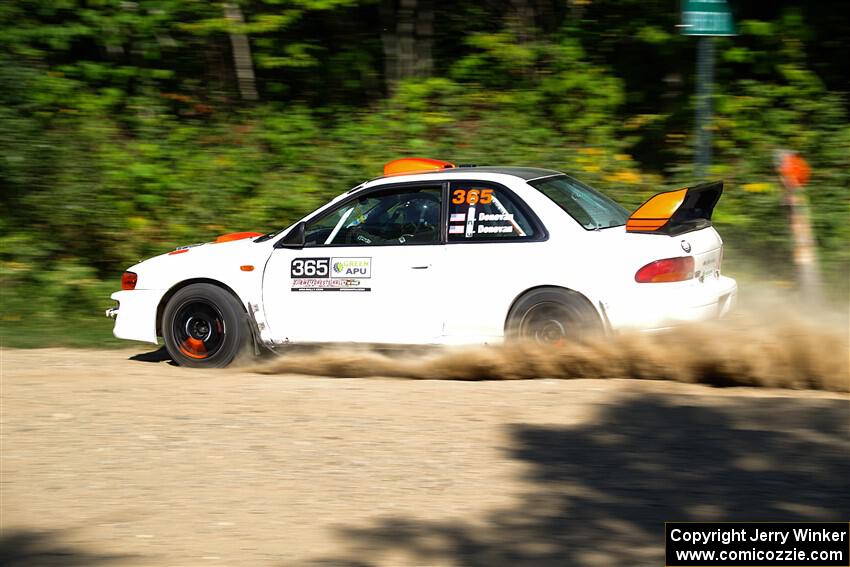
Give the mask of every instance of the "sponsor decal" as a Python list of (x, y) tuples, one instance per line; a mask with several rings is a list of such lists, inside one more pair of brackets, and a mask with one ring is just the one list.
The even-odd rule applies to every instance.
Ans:
[(372, 288), (362, 287), (362, 281), (355, 279), (331, 278), (295, 278), (292, 282), (291, 291), (295, 292), (310, 291), (362, 291), (367, 292)]
[(292, 260), (290, 277), (292, 278), (291, 291), (371, 291), (371, 287), (364, 287), (365, 279), (371, 278), (371, 257), (358, 257), (354, 258), (346, 257), (296, 258)]
[(463, 234), (464, 232), (464, 227), (459, 225), (455, 226), (449, 226), (448, 233), (451, 234)]
[(335, 278), (343, 277), (354, 278), (371, 278), (371, 258), (345, 258), (335, 257), (331, 259), (332, 277)]
[(332, 278), (328, 279), (324, 278), (295, 278), (293, 281), (293, 286), (302, 287), (335, 287), (357, 287), (361, 285), (361, 280), (355, 279)]
[(465, 215), (462, 213), (452, 213), (449, 218), (449, 222), (465, 222)]

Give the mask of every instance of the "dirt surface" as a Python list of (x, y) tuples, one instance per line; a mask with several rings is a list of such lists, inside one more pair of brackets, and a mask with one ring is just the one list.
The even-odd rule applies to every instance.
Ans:
[(0, 553), (4, 565), (442, 565), (663, 565), (663, 522), (669, 520), (847, 520), (850, 515), (850, 407), (847, 394), (758, 388), (719, 388), (659, 381), (579, 379), (469, 382), (465, 381), (305, 377), (234, 371), (198, 371), (127, 359), (140, 351), (5, 350), (2, 356), (2, 485)]

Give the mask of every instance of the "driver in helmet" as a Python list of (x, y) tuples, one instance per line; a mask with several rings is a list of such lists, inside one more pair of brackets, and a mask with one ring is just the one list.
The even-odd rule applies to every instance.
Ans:
[(436, 242), (439, 237), (440, 206), (438, 201), (420, 196), (415, 196), (397, 208), (393, 216), (397, 220), (393, 223), (399, 226), (401, 233), (398, 239), (401, 243), (410, 242), (419, 243)]

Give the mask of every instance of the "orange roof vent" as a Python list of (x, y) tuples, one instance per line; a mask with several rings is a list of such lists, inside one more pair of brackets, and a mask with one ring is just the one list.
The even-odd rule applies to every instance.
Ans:
[(386, 163), (384, 167), (384, 175), (387, 176), (432, 171), (455, 168), (455, 164), (449, 162), (427, 158), (413, 157), (415, 158), (402, 158)]

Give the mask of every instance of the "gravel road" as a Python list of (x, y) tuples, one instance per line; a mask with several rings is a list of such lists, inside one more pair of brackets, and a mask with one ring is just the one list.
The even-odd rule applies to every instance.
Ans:
[(432, 380), (330, 378), (182, 369), (160, 362), (128, 360), (138, 350), (4, 350), (2, 357), (2, 484), (0, 554), (3, 565), (251, 566), (316, 565), (483, 565), (663, 565), (663, 522), (677, 520), (845, 520), (850, 519), (850, 399), (846, 394), (755, 388), (718, 388), (658, 381), (588, 379), (467, 382)]

